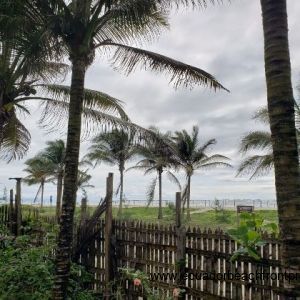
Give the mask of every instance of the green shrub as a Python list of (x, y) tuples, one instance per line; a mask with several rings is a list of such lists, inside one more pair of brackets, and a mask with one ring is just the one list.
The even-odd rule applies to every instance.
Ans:
[[(21, 236), (16, 238), (8, 235), (0, 235), (0, 300), (51, 300), (51, 291), (54, 279), (54, 264), (53, 259), (50, 254), (50, 250), (53, 246), (49, 238), (47, 246), (37, 246), (33, 237), (28, 235)], [(91, 279), (88, 273), (73, 264), (71, 270), (71, 276), (68, 292), (68, 299), (83, 300), (89, 300), (93, 299), (92, 294), (84, 289), (85, 284)], [(80, 271), (81, 276), (78, 275)]]

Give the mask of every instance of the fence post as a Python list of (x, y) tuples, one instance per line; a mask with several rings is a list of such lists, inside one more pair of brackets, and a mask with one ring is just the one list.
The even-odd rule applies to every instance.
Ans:
[[(176, 252), (175, 269), (177, 274), (176, 283), (176, 284), (180, 290), (183, 290), (185, 285), (185, 281), (184, 277), (186, 268), (186, 231), (184, 226), (182, 226), (181, 221), (181, 193), (177, 191), (176, 196)], [(177, 299), (185, 299), (185, 293), (181, 292)]]
[(15, 207), (16, 225), (16, 235), (20, 235), (21, 223), (22, 216), (21, 215), (21, 178), (16, 178), (16, 194)]
[(9, 224), (11, 233), (13, 233), (14, 229), (14, 220), (15, 222), (14, 213), (14, 193), (12, 188), (10, 191), (10, 201), (9, 218)]
[(85, 197), (84, 196), (81, 200), (81, 207), (80, 222), (82, 224), (86, 221), (87, 217), (87, 198)]
[(113, 278), (112, 279), (113, 273), (113, 257), (114, 253), (112, 253), (112, 207), (113, 185), (113, 173), (109, 173), (109, 176), (107, 177), (106, 188), (106, 203), (105, 226), (105, 272), (106, 294), (106, 299), (110, 299), (110, 294), (109, 285)]

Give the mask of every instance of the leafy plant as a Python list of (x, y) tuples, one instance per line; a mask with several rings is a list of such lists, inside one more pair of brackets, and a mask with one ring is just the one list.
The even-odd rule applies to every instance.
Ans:
[(257, 215), (253, 213), (241, 213), (240, 218), (240, 223), (237, 228), (228, 230), (228, 234), (239, 244), (239, 248), (234, 252), (231, 258), (231, 261), (235, 261), (239, 256), (244, 255), (248, 255), (256, 260), (260, 260), (261, 258), (258, 252), (258, 247), (263, 246), (267, 243), (263, 238), (263, 231), (268, 231), (278, 236), (278, 228), (277, 224), (273, 223), (266, 223), (262, 217)]
[(224, 207), (221, 203), (221, 201), (216, 198), (215, 199), (213, 203), (213, 208), (215, 212), (215, 217), (216, 221), (220, 222), (229, 223), (230, 219), (230, 213), (224, 209)]
[(118, 285), (115, 289), (115, 298), (116, 300), (123, 299), (125, 298), (117, 298), (125, 295), (125, 292), (123, 286), (124, 286), (124, 282), (127, 280), (131, 281), (135, 286), (140, 287), (143, 289), (143, 293), (144, 297), (148, 300), (172, 300), (173, 298), (167, 295), (165, 291), (161, 289), (152, 289), (150, 283), (148, 276), (148, 275), (143, 272), (139, 270), (130, 269), (126, 268), (120, 268), (119, 271), (121, 275), (121, 280), (118, 280)]
[[(47, 238), (47, 245), (44, 244), (37, 246), (36, 239), (36, 232), (42, 228), (33, 222), (29, 222), (26, 226), (26, 231), (31, 234), (16, 237), (10, 236), (5, 232), (1, 230), (0, 239), (0, 300), (51, 300), (51, 291), (54, 281), (54, 263), (51, 254), (51, 250), (54, 244), (53, 232), (45, 233), (44, 238)], [(78, 265), (72, 264), (71, 273), (68, 291), (68, 299), (85, 300), (89, 300), (93, 299), (92, 294), (83, 287), (91, 280), (91, 275)]]

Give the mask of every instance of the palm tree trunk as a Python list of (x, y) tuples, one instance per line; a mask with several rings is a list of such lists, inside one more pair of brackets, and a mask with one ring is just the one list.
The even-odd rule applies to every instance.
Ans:
[(57, 220), (59, 220), (61, 208), (61, 200), (63, 184), (63, 174), (59, 173), (57, 179), (57, 190), (56, 211), (56, 216)]
[(121, 216), (122, 215), (123, 203), (123, 187), (124, 171), (124, 167), (120, 167), (120, 196), (119, 205), (118, 216)]
[[(288, 38), (288, 32), (286, 0), (261, 0), (265, 48), (265, 69), (267, 85), (268, 106), (272, 139), (274, 159), (276, 192), (278, 208), (279, 223), (283, 245), (282, 254), (283, 265), (291, 268), (293, 273), (300, 273), (300, 185), (299, 164), (294, 115), (294, 100), (291, 79), (291, 71)], [(284, 286), (300, 296), (300, 276), (297, 280), (289, 282)]]
[(45, 185), (44, 179), (41, 183), (41, 208), (43, 208), (44, 196), (44, 183)]
[(187, 193), (187, 201), (186, 199), (187, 203), (187, 221), (190, 221), (191, 220), (190, 211), (190, 191), (191, 179), (191, 175), (188, 175), (188, 185), (187, 190), (188, 188)]
[(160, 170), (158, 170), (158, 174), (159, 188), (159, 204), (158, 215), (158, 219), (162, 219), (162, 171)]
[(73, 223), (76, 200), (78, 168), (79, 153), (80, 149), (81, 118), (86, 67), (84, 58), (76, 58), (73, 60), (72, 71), (72, 75), (70, 99), (69, 110), (69, 118), (66, 149), (65, 164), (64, 186), (62, 202), (62, 209), (60, 219), (60, 229), (58, 238), (58, 242), (56, 254), (56, 270), (53, 291), (53, 299), (58, 300), (62, 300), (66, 299), (70, 268), (70, 262), (72, 250), (73, 230)]

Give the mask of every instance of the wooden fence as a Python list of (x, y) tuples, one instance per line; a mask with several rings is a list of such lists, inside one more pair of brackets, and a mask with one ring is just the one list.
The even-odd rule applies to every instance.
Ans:
[[(113, 220), (112, 233), (114, 243), (112, 251), (115, 258), (113, 263), (115, 272), (120, 268), (126, 268), (139, 269), (148, 274), (154, 288), (161, 288), (171, 295), (174, 288), (181, 286), (185, 291), (184, 299), (273, 299), (280, 299), (279, 293), (283, 286), (282, 271), (279, 260), (281, 247), (278, 241), (269, 236), (264, 237), (267, 242), (260, 250), (262, 260), (258, 262), (244, 258), (235, 262), (230, 261), (231, 254), (237, 249), (237, 245), (230, 237), (220, 230), (201, 229), (197, 227), (178, 230), (176, 226), (163, 226), (135, 221), (127, 221)], [(100, 220), (94, 229), (97, 233), (92, 241), (87, 244), (80, 256), (80, 261), (94, 276), (93, 290), (98, 291), (104, 290), (105, 284), (105, 225), (104, 220)], [(178, 249), (184, 249), (183, 253), (184, 261), (183, 270), (187, 277), (180, 283), (178, 278), (170, 278), (178, 274)], [(143, 291), (136, 290), (130, 284), (126, 287), (132, 291), (128, 294), (135, 295)], [(206, 280), (208, 276), (216, 276), (211, 280)], [(272, 278), (267, 278), (268, 274), (272, 274)], [(245, 279), (238, 278), (239, 274)]]
[[(120, 268), (139, 269), (149, 276), (153, 290), (161, 290), (166, 295), (171, 295), (176, 287), (185, 290), (178, 299), (199, 300), (211, 299), (264, 300), (278, 300), (285, 299), (283, 285), (284, 281), (282, 268), (280, 264), (281, 252), (281, 245), (279, 241), (265, 234), (264, 239), (267, 243), (259, 248), (262, 259), (258, 262), (248, 257), (244, 257), (234, 262), (230, 260), (233, 253), (238, 247), (237, 243), (221, 230), (200, 229), (199, 227), (187, 228), (181, 225), (181, 200), (180, 193), (176, 193), (176, 225), (164, 225), (153, 224), (137, 221), (112, 220), (112, 204), (113, 178), (111, 173), (107, 179), (107, 193), (104, 202), (99, 204), (92, 217), (88, 218), (83, 210), (82, 215), (82, 220), (77, 223), (74, 233), (74, 259), (83, 265), (93, 276), (93, 281), (90, 288), (97, 293), (104, 295), (108, 300), (113, 292), (110, 288), (109, 284), (113, 279), (118, 281)], [(139, 296), (146, 298), (143, 289), (134, 287), (131, 280), (122, 285), (126, 292), (122, 299), (135, 299)], [(10, 225), (10, 206), (0, 206), (0, 220), (2, 224)], [(105, 210), (105, 220), (99, 217)], [(35, 217), (41, 219), (43, 218), (36, 213)], [(53, 219), (48, 219), (50, 223), (57, 221)]]

